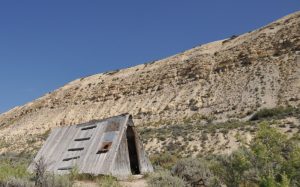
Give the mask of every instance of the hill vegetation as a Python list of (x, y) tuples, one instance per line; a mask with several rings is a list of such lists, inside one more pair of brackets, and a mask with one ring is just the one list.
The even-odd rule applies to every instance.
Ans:
[(229, 155), (210, 155), (193, 158), (185, 158), (177, 160), (171, 155), (166, 154), (152, 158), (153, 162), (157, 166), (158, 172), (150, 176), (148, 180), (150, 186), (156, 187), (169, 186), (219, 186), (224, 185), (232, 187), (250, 187), (254, 186), (267, 187), (295, 187), (300, 185), (300, 137), (298, 133), (289, 138), (285, 134), (281, 133), (272, 127), (272, 123), (268, 122), (261, 122), (257, 132), (250, 144), (245, 144)]
[[(241, 186), (246, 187), (258, 186), (265, 187), (277, 187), (299, 186), (300, 182), (300, 128), (299, 124), (292, 126), (292, 132), (282, 131), (282, 125), (281, 121), (290, 118), (300, 119), (300, 112), (299, 108), (291, 107), (279, 107), (270, 109), (262, 109), (255, 113), (249, 121), (229, 121), (221, 123), (215, 123), (207, 124), (207, 134), (228, 133), (232, 130), (249, 127), (253, 128), (253, 138), (247, 142), (242, 136), (236, 137), (236, 141), (240, 141), (240, 146), (230, 154), (215, 154), (211, 151), (200, 154), (196, 151), (197, 155), (189, 154), (189, 150), (185, 149), (175, 141), (172, 145), (166, 144), (163, 149), (150, 155), (151, 160), (156, 169), (156, 173), (150, 174), (147, 178), (150, 187), (183, 186), (219, 186), (224, 185), (233, 187), (237, 187)], [(74, 170), (70, 175), (60, 176), (45, 173), (37, 175), (28, 173), (26, 169), (33, 155), (24, 155), (6, 154), (1, 156), (0, 161), (0, 184), (11, 186), (34, 186), (38, 180), (42, 186), (72, 186), (76, 180), (86, 180), (98, 182), (100, 186), (111, 185), (120, 186), (112, 177), (96, 177), (88, 175), (80, 175)], [(162, 129), (145, 129), (141, 134), (143, 139), (149, 140), (159, 134), (167, 139), (171, 137), (185, 136), (189, 137), (193, 132), (200, 132), (206, 129), (202, 126), (197, 124), (196, 117), (191, 120), (187, 120), (187, 124), (175, 125), (170, 124)], [(196, 129), (193, 131), (185, 131), (185, 126), (189, 129)], [(204, 139), (199, 139), (200, 144)]]

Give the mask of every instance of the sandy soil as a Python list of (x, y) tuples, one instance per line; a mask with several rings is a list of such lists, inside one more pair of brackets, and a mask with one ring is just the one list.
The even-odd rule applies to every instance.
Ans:
[[(122, 181), (118, 182), (120, 183), (122, 187), (144, 187), (148, 186), (146, 184), (146, 180), (144, 179), (137, 179), (139, 180), (127, 181)], [(85, 181), (77, 181), (74, 186), (75, 187), (98, 187), (97, 183), (93, 182)]]

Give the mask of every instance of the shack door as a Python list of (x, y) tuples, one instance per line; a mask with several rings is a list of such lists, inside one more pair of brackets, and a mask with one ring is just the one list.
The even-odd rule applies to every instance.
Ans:
[(129, 155), (131, 171), (133, 175), (141, 174), (140, 173), (139, 161), (136, 143), (136, 139), (135, 134), (132, 127), (130, 126), (129, 125), (126, 132), (127, 136), (127, 139)]

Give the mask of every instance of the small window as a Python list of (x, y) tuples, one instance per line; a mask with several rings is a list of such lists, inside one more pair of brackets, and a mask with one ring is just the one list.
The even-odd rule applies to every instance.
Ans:
[(81, 151), (85, 149), (83, 148), (72, 148), (68, 149), (68, 151)]
[(112, 142), (103, 142), (100, 148), (97, 153), (98, 154), (100, 154), (107, 153), (110, 149), (112, 145)]
[(89, 137), (85, 138), (78, 138), (73, 141), (86, 141), (92, 139)]
[(74, 157), (63, 159), (63, 161), (67, 161), (79, 159), (80, 157), (81, 156), (78, 156)]
[(58, 168), (58, 170), (62, 171), (71, 170), (74, 168), (72, 167), (61, 167), (63, 168)]
[(93, 129), (97, 127), (95, 124), (94, 126), (90, 126), (82, 128), (81, 130), (83, 131)]

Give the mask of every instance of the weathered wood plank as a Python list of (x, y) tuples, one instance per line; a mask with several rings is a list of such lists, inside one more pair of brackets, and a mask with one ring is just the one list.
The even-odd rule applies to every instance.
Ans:
[[(128, 125), (133, 126), (131, 115), (122, 115), (99, 121), (93, 121), (88, 123), (66, 127), (58, 128), (54, 129), (39, 152), (36, 156), (33, 163), (28, 167), (29, 171), (33, 171), (34, 163), (43, 157), (47, 165), (47, 171), (53, 172), (59, 174), (64, 174), (69, 172), (71, 168), (77, 167), (80, 173), (87, 173), (97, 175), (102, 174), (107, 175), (122, 176), (122, 177), (131, 175), (131, 171), (128, 147), (127, 137), (126, 133)], [(142, 144), (138, 137), (138, 136), (135, 130), (136, 146), (139, 160), (140, 170), (143, 173), (151, 172), (153, 169), (147, 157)]]

